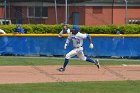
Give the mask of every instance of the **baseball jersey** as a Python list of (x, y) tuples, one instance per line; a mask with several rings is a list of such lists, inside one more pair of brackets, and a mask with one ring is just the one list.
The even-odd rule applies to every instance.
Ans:
[(71, 38), (73, 42), (73, 46), (76, 48), (78, 48), (83, 46), (83, 39), (86, 38), (87, 38), (88, 34), (83, 34), (79, 32), (75, 35), (71, 33), (70, 34), (66, 42), (66, 43), (70, 43), (69, 42)]
[(64, 29), (58, 34), (69, 34), (70, 33), (70, 29), (66, 29), (65, 31)]
[(24, 34), (24, 29), (22, 28), (17, 28), (13, 31), (19, 33)]

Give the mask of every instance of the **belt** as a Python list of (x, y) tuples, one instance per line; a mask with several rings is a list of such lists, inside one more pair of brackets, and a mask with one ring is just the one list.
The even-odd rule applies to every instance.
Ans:
[(79, 48), (84, 46), (80, 46), (78, 47), (73, 47), (75, 48)]

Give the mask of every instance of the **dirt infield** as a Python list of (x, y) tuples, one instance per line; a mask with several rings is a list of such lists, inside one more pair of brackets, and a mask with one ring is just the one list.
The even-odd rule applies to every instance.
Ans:
[(68, 66), (67, 70), (66, 71), (62, 73), (63, 72), (57, 72), (59, 71), (55, 70), (61, 66), (0, 66), (0, 84), (20, 83), (33, 83), (50, 82), (68, 82), (85, 81), (106, 81), (123, 80), (140, 80), (140, 66), (136, 65), (132, 65), (126, 66), (127, 65), (121, 66), (102, 66), (101, 69), (98, 70), (95, 66), (83, 66), (77, 65), (79, 66), (74, 65), (76, 66)]

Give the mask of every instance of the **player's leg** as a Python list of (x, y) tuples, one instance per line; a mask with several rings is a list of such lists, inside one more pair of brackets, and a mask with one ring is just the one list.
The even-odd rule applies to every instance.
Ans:
[(77, 53), (75, 49), (66, 54), (64, 62), (63, 67), (62, 67), (59, 69), (58, 70), (62, 72), (65, 71), (66, 67), (69, 62), (69, 59), (77, 54)]
[(94, 60), (88, 57), (86, 57), (86, 61), (89, 62), (94, 63), (98, 68), (99, 70), (100, 66), (99, 61), (98, 59)]
[(79, 52), (77, 55), (81, 60), (86, 61), (92, 63), (94, 63), (98, 68), (99, 70), (100, 67), (98, 58), (97, 60), (94, 60), (90, 58), (85, 56), (83, 52), (83, 51)]

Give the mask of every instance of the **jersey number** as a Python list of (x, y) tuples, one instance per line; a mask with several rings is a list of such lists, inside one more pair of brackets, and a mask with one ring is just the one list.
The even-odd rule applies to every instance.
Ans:
[(76, 41), (77, 44), (80, 44), (80, 40), (78, 38)]

